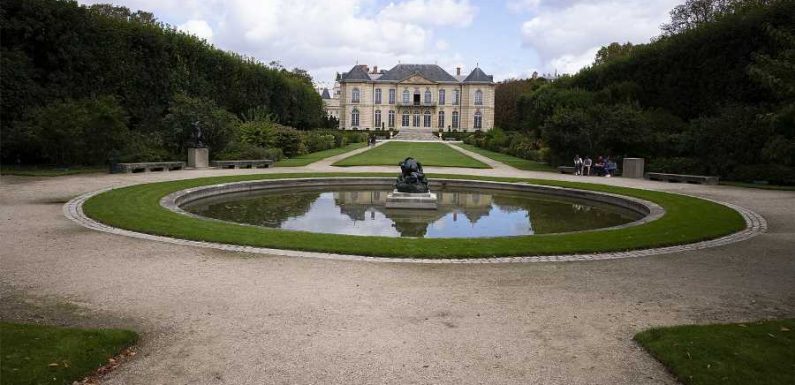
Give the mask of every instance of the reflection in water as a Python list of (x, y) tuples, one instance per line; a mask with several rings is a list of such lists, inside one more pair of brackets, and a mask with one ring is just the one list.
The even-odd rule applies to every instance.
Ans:
[(190, 203), (182, 208), (199, 215), (224, 220), (276, 228), (325, 233), (397, 237), (456, 238), (512, 236), (575, 231), (613, 226), (639, 219), (639, 215), (631, 211), (612, 206), (545, 195), (484, 190), (484, 194), (449, 190), (436, 191), (438, 199), (438, 210), (385, 209), (385, 202), (389, 190), (337, 189), (333, 191), (282, 190), (278, 191), (231, 194), (204, 199)]

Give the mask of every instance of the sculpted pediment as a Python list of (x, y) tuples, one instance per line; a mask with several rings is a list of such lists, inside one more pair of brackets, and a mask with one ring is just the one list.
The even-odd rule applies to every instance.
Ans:
[(436, 84), (436, 83), (432, 81), (425, 78), (418, 74), (413, 74), (400, 82), (401, 84), (403, 83), (416, 84)]

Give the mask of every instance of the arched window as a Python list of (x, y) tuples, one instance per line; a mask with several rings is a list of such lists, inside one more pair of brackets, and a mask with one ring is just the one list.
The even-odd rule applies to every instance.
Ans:
[(360, 91), (358, 88), (354, 88), (352, 91), (351, 96), (351, 102), (354, 103), (359, 103), (360, 101)]
[(459, 126), (459, 114), (457, 111), (453, 111), (455, 112), (452, 112), (452, 128), (457, 129)]
[(351, 117), (351, 125), (352, 127), (356, 127), (359, 126), (360, 118), (359, 110), (355, 108), (352, 110)]
[(402, 95), (403, 97), (403, 104), (406, 105), (410, 104), (410, 93), (408, 90), (404, 90)]
[(381, 121), (382, 121), (381, 117), (381, 112), (380, 110), (376, 110), (375, 113), (375, 122), (374, 127), (378, 129), (379, 128), (381, 127)]
[(481, 90), (476, 90), (474, 100), (474, 104), (477, 105), (482, 105), (483, 103), (483, 94)]
[(388, 127), (392, 128), (393, 127), (395, 126), (395, 112), (394, 110), (390, 110), (388, 113)]
[(382, 91), (379, 87), (379, 89), (376, 89), (374, 93), (374, 103), (377, 104), (381, 104), (382, 100)]
[(404, 111), (402, 115), (402, 127), (408, 127), (409, 125), (409, 113), (406, 111)]
[(479, 111), (474, 114), (474, 129), (482, 129), (482, 115)]
[(445, 115), (444, 111), (439, 111), (438, 116), (438, 128), (444, 128), (445, 122)]
[(460, 91), (459, 89), (455, 89), (453, 95), (453, 105), (459, 105), (460, 103)]
[(440, 89), (439, 92), (438, 101), (439, 105), (444, 105), (445, 103), (445, 101), (446, 93), (444, 89)]
[(431, 112), (426, 110), (423, 115), (423, 126), (428, 128), (432, 127), (431, 126), (432, 115)]
[(431, 91), (426, 89), (425, 93), (424, 94), (424, 103), (427, 105), (431, 104), (432, 100), (432, 95)]
[(415, 127), (419, 127), (420, 125), (420, 115), (419, 110), (415, 110), (413, 114), (413, 126)]

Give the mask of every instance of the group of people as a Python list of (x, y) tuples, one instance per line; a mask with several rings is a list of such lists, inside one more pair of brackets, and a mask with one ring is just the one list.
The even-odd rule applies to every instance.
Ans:
[(617, 163), (611, 160), (609, 156), (599, 156), (594, 163), (590, 157), (586, 155), (584, 159), (577, 155), (574, 156), (575, 175), (589, 175), (593, 172), (594, 175), (601, 176), (610, 177), (614, 176), (618, 168)]

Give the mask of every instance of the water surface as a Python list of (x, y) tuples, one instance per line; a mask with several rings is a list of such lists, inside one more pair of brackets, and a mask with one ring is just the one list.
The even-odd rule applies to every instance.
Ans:
[(565, 198), (541, 194), (510, 192), (486, 189), (475, 192), (450, 189), (434, 191), (440, 200), (438, 210), (385, 209), (385, 199), (390, 190), (367, 188), (345, 188), (309, 189), (303, 188), (227, 194), (195, 201), (183, 206), (185, 210), (198, 215), (228, 221), (280, 229), (339, 234), (396, 237), (459, 238), (514, 236), (578, 231), (615, 226), (635, 221), (642, 216), (637, 213), (620, 207), (583, 200)]

